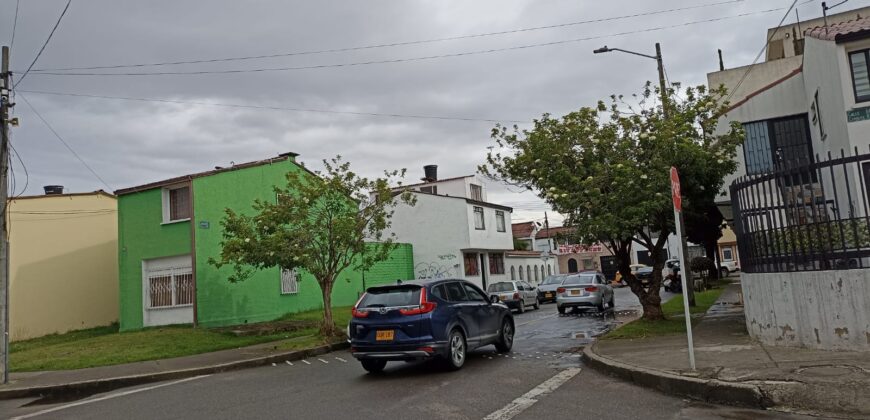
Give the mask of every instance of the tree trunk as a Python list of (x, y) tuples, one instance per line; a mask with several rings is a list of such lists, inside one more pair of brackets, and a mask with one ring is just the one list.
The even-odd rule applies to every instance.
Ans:
[(721, 278), (719, 274), (720, 270), (720, 264), (717, 246), (717, 241), (707, 241), (705, 245), (705, 251), (710, 258), (713, 262), (716, 269), (714, 271), (710, 276), (712, 279), (717, 280)]
[(334, 278), (325, 278), (320, 283), (322, 293), (323, 307), (323, 318), (320, 330), (321, 337), (332, 337), (340, 334), (336, 327), (333, 318), (331, 303), (331, 294), (334, 283)]
[(661, 299), (659, 293), (659, 289), (662, 282), (661, 273), (664, 262), (655, 262), (654, 267), (653, 278), (651, 282), (649, 290), (645, 289), (640, 281), (631, 273), (630, 264), (630, 242), (614, 250), (619, 270), (632, 292), (638, 297), (643, 309), (643, 318), (650, 320), (659, 320), (664, 319), (663, 313), (661, 309)]

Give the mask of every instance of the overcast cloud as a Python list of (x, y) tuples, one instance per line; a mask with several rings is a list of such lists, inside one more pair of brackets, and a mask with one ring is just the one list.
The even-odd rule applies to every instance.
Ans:
[[(546, 112), (561, 115), (616, 93), (639, 93), (645, 80), (656, 80), (655, 61), (625, 54), (592, 55), (592, 49), (605, 45), (653, 54), (653, 43), (661, 42), (669, 79), (687, 84), (705, 83), (707, 72), (718, 70), (717, 48), (723, 49), (727, 68), (749, 64), (764, 43), (765, 29), (777, 25), (790, 0), (747, 0), (741, 2), (629, 19), (488, 37), (367, 50), (244, 61), (125, 69), (120, 71), (180, 71), (294, 67), (440, 55), (596, 36), (704, 20), (775, 8), (783, 10), (652, 32), (503, 52), (399, 63), (258, 73), (147, 76), (53, 76), (31, 73), (17, 89), (26, 90), (375, 113), (389, 113), (528, 121)], [(341, 153), (360, 173), (375, 176), (385, 169), (408, 168), (411, 180), (421, 177), (424, 164), (438, 164), (440, 177), (471, 174), (485, 158), (492, 122), (414, 119), (128, 101), (24, 93), (34, 106), (109, 185), (105, 187), (44, 127), (19, 96), (15, 112), (22, 124), (13, 131), (13, 143), (30, 172), (26, 194), (40, 194), (42, 185), (63, 184), (72, 192), (123, 188), (224, 165), (266, 158), (293, 150), (310, 168), (319, 168), (319, 161)], [(295, 1), (156, 1), (76, 0), (35, 68), (75, 67), (203, 59), (306, 51), (439, 38), (556, 24), (719, 2), (723, 0), (661, 1), (618, 0), (602, 1), (439, 0)], [(11, 67), (20, 73), (32, 60), (66, 3), (64, 0), (21, 1)], [(515, 207), (514, 221), (541, 219), (546, 205), (532, 193), (519, 193), (490, 184), (490, 201)], [(0, 9), (0, 43), (9, 45), (16, 0), (1, 0)], [(820, 0), (799, 6), (801, 19), (820, 16)], [(19, 194), (23, 186), (24, 171), (16, 160), (14, 167)], [(870, 2), (853, 0), (843, 7), (859, 8)], [(562, 218), (551, 213), (551, 221), (560, 222)]]

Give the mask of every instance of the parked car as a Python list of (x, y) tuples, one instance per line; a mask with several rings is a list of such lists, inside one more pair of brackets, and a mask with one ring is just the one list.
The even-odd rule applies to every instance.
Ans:
[[(613, 286), (620, 287), (627, 286), (626, 282), (622, 280), (622, 274), (618, 271), (617, 271), (614, 278), (613, 282)], [(636, 275), (637, 270), (644, 267), (648, 267), (644, 264), (630, 264), (630, 270), (632, 274)]]
[(506, 281), (493, 283), (489, 285), (487, 290), (490, 296), (495, 296), (500, 301), (512, 309), (516, 309), (520, 313), (524, 313), (526, 306), (532, 306), (536, 309), (539, 309), (539, 304), (535, 287), (523, 281)]
[(461, 279), (431, 279), (368, 288), (353, 308), (348, 330), (351, 354), (360, 361), (364, 369), (372, 373), (382, 372), (388, 361), (407, 361), (437, 358), (443, 360), (448, 368), (456, 370), (464, 365), (468, 351), (480, 347), (493, 344), (500, 353), (510, 351), (514, 340), (515, 324), (510, 310), (506, 305), (489, 300), (484, 292), (474, 284)]
[(645, 287), (651, 282), (653, 274), (654, 268), (646, 266), (644, 267), (640, 267), (635, 274), (635, 276), (641, 283)]
[(720, 261), (720, 277), (723, 278), (727, 277), (731, 273), (738, 272), (740, 268), (737, 261)]
[(559, 274), (547, 276), (537, 289), (537, 295), (539, 303), (552, 302), (556, 302), (556, 290), (558, 287), (567, 276), (566, 274)]
[(557, 290), (557, 299), (556, 303), (558, 312), (563, 315), (568, 308), (596, 308), (601, 314), (608, 308), (615, 308), (613, 288), (607, 282), (603, 274), (598, 272), (584, 272), (579, 274), (567, 276)]

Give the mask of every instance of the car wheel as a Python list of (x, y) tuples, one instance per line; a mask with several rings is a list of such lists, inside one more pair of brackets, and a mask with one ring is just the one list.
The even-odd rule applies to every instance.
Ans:
[(565, 314), (566, 310), (566, 308), (561, 306), (557, 306), (557, 310), (559, 314)]
[(361, 363), (364, 369), (369, 372), (374, 374), (381, 373), (384, 369), (386, 365), (387, 361), (383, 360), (361, 360)]
[(499, 340), (495, 345), (498, 352), (508, 352), (511, 350), (514, 339), (514, 330), (513, 323), (508, 319), (504, 319), (501, 330), (501, 336)]
[(525, 311), (525, 304), (524, 300), (521, 299), (519, 303), (518, 312), (520, 314), (524, 313)]
[(721, 268), (720, 271), (720, 278), (724, 278), (728, 277), (729, 273), (728, 269), (726, 268)]
[(533, 307), (535, 310), (539, 310), (540, 308), (540, 303), (538, 299), (536, 299), (534, 304)]
[(606, 308), (605, 307), (605, 303), (603, 299), (603, 297), (597, 306), (597, 309), (599, 313), (604, 313)]
[(459, 370), (464, 364), (466, 359), (467, 349), (466, 339), (460, 330), (454, 329), (450, 334), (448, 341), (448, 356), (446, 361), (448, 369), (453, 370)]

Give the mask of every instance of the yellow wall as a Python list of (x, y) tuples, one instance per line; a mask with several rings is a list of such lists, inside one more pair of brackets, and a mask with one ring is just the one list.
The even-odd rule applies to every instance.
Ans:
[(20, 340), (50, 334), (110, 324), (118, 319), (117, 205), (115, 197), (101, 193), (24, 197), (12, 200), (10, 207), (10, 340)]

